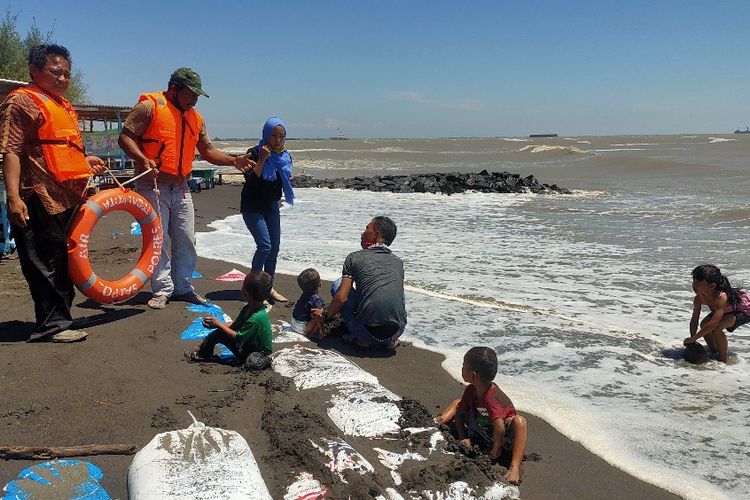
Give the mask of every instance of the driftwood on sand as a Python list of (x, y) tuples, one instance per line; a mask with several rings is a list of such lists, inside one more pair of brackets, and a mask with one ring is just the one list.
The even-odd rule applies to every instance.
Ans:
[(24, 446), (4, 447), (0, 446), (0, 458), (5, 459), (21, 459), (44, 460), (56, 458), (74, 457), (98, 455), (129, 455), (135, 453), (136, 446), (131, 444), (110, 444), (98, 445), (87, 445), (64, 447), (38, 447)]

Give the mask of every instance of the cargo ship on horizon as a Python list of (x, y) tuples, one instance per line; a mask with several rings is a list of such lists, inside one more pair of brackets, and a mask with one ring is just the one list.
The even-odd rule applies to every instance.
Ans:
[(558, 133), (539, 133), (537, 134), (530, 134), (529, 137), (532, 138), (545, 138), (558, 137)]

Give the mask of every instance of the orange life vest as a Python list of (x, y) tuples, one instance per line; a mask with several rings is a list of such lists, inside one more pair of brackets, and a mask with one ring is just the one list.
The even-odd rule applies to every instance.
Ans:
[(143, 93), (139, 98), (139, 102), (149, 99), (153, 104), (153, 115), (147, 128), (140, 139), (141, 148), (146, 157), (155, 161), (159, 167), (160, 171), (181, 177), (187, 177), (192, 170), (192, 163), (203, 122), (201, 115), (192, 108), (183, 113), (167, 99), (163, 92)]
[(10, 94), (24, 94), (30, 97), (39, 108), (44, 118), (44, 124), (38, 129), (38, 140), (41, 145), (47, 169), (54, 178), (59, 181), (64, 181), (87, 178), (93, 175), (86, 159), (82, 136), (78, 126), (78, 116), (70, 103), (64, 98), (59, 102), (34, 86), (25, 86), (13, 90)]

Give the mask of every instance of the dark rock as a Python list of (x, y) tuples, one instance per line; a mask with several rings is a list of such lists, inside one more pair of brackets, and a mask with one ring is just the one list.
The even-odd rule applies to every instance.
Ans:
[(316, 179), (308, 175), (299, 175), (292, 178), (292, 185), (299, 188), (312, 187), (342, 189), (399, 192), (405, 193), (418, 192), (440, 193), (448, 195), (470, 191), (502, 193), (517, 192), (528, 192), (548, 194), (571, 194), (568, 189), (560, 187), (556, 184), (541, 184), (532, 174), (522, 178), (519, 174), (511, 174), (507, 172), (489, 172), (485, 169), (477, 173), (443, 173), (408, 175), (363, 177)]

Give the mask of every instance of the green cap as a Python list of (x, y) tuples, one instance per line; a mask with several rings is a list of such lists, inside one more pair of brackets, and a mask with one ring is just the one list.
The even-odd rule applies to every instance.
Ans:
[(187, 67), (181, 67), (174, 71), (169, 80), (169, 85), (176, 84), (185, 86), (195, 93), (206, 97), (210, 97), (201, 88), (202, 84), (201, 79), (197, 72)]

